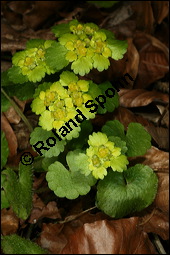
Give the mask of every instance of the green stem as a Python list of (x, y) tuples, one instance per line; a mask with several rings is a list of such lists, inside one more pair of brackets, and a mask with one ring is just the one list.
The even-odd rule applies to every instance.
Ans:
[(17, 105), (7, 94), (4, 90), (5, 89), (1, 88), (1, 91), (4, 95), (9, 101), (15, 110), (22, 119), (27, 126), (30, 132), (34, 131), (33, 130), (33, 128), (28, 120)]

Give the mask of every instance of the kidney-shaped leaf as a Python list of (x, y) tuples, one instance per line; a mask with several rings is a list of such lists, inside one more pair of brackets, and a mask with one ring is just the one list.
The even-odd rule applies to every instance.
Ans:
[(94, 185), (94, 178), (90, 175), (86, 177), (85, 175), (81, 174), (81, 172), (77, 171), (68, 171), (60, 162), (56, 161), (56, 162), (50, 165), (46, 176), (47, 181), (50, 189), (53, 190), (56, 195), (60, 197), (65, 197), (69, 199), (74, 199), (78, 197), (79, 195), (83, 195), (87, 194), (90, 190), (90, 186)]
[(103, 211), (108, 215), (112, 217), (119, 218), (123, 217), (132, 213), (132, 212), (139, 211), (149, 206), (153, 201), (156, 195), (158, 183), (158, 179), (156, 175), (150, 167), (141, 164), (137, 164), (122, 173), (118, 172), (109, 171), (107, 175), (104, 179), (99, 182), (97, 189), (97, 207)]

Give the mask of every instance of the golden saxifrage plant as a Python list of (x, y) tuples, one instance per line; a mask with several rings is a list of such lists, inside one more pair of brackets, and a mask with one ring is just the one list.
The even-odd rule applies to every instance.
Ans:
[[(34, 113), (39, 116), (38, 126), (31, 132), (30, 143), (35, 151), (39, 153), (31, 166), (19, 164), (19, 175), (6, 166), (8, 151), (4, 154), (2, 162), (2, 208), (12, 207), (17, 216), (23, 219), (27, 219), (30, 213), (32, 204), (32, 172), (37, 171), (45, 171), (49, 188), (54, 192), (57, 197), (75, 199), (81, 195), (86, 195), (95, 184), (96, 188), (95, 206), (113, 218), (119, 218), (127, 216), (134, 212), (139, 211), (149, 206), (153, 201), (156, 195), (158, 182), (156, 174), (149, 166), (139, 164), (129, 167), (128, 157), (134, 157), (144, 155), (151, 146), (151, 137), (140, 123), (130, 123), (125, 133), (124, 126), (118, 120), (107, 121), (101, 129), (96, 132), (91, 121), (96, 115), (114, 111), (119, 105), (119, 97), (116, 90), (108, 80), (99, 85), (87, 78), (87, 74), (94, 68), (101, 72), (108, 69), (110, 64), (110, 59), (118, 60), (122, 58), (126, 51), (128, 46), (126, 41), (117, 40), (111, 31), (99, 28), (96, 24), (90, 23), (83, 24), (73, 19), (70, 23), (53, 26), (52, 30), (57, 40), (50, 40), (34, 39), (27, 42), (25, 50), (15, 53), (12, 59), (13, 66), (1, 75), (3, 87), (2, 102), (4, 102), (3, 111), (7, 110), (8, 106), (7, 97), (16, 96), (21, 100), (32, 99), (31, 108)], [(5, 150), (7, 144), (3, 133), (1, 133), (1, 140)]]

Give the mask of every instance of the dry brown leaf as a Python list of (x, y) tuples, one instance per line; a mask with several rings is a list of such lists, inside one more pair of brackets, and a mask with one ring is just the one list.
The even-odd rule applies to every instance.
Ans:
[(1, 127), (2, 131), (4, 131), (8, 144), (9, 148), (9, 157), (12, 157), (16, 155), (17, 153), (17, 149), (18, 145), (16, 136), (12, 128), (4, 114), (2, 112), (1, 117)]
[(163, 19), (164, 19), (168, 16), (169, 12), (169, 1), (152, 1), (152, 5), (153, 13), (155, 19), (158, 24), (162, 23)]
[(168, 151), (169, 149), (169, 132), (168, 128), (158, 127), (151, 126), (147, 126), (146, 128), (149, 133), (152, 137), (155, 142), (157, 143), (158, 147), (164, 149)]
[[(126, 67), (124, 73), (124, 74), (128, 73), (133, 79), (134, 80), (135, 80), (138, 73), (139, 59), (139, 54), (136, 48), (133, 43), (132, 38), (128, 38), (127, 41), (128, 41), (127, 58)], [(131, 87), (133, 87), (133, 83), (131, 83)]]
[(159, 92), (152, 90), (154, 91), (148, 91), (144, 89), (132, 89), (134, 90), (126, 89), (120, 89), (120, 91), (118, 93), (120, 97), (120, 105), (124, 107), (137, 107), (149, 105), (152, 102), (156, 100), (159, 100), (168, 103), (169, 101), (169, 96), (166, 94)]
[(87, 213), (81, 216), (77, 219), (67, 223), (63, 224), (56, 223), (56, 224), (51, 223), (47, 224), (44, 223), (42, 227), (42, 231), (40, 237), (37, 241), (40, 246), (47, 249), (53, 254), (61, 254), (61, 252), (66, 245), (71, 234), (73, 234), (78, 228), (83, 226), (84, 223), (92, 223), (99, 220), (99, 221), (103, 219), (107, 219), (110, 217), (100, 212), (99, 213), (93, 214)]
[(19, 219), (14, 213), (11, 207), (8, 211), (8, 209), (2, 209), (1, 212), (1, 230), (3, 235), (8, 235), (16, 233), (18, 229), (19, 225)]
[(145, 155), (137, 157), (142, 159), (141, 163), (149, 166), (156, 171), (163, 172), (168, 172), (169, 170), (169, 153), (167, 152), (162, 151), (157, 148), (153, 146), (147, 151), (147, 153)]
[(158, 235), (164, 240), (168, 240), (169, 238), (169, 212), (168, 214), (161, 211), (162, 210), (156, 209), (154, 208), (152, 212), (150, 213), (144, 213), (146, 214), (142, 217), (140, 217), (141, 222), (140, 223), (140, 224), (143, 228), (144, 231), (148, 233), (154, 233)]
[(86, 223), (81, 227), (76, 230), (70, 237), (67, 244), (63, 250), (62, 250), (61, 254), (157, 254), (155, 249), (145, 232), (141, 231), (140, 227), (138, 227), (138, 221), (139, 221), (137, 217), (133, 217), (128, 219), (112, 220), (113, 221), (104, 220), (96, 221), (92, 223)]
[(154, 19), (153, 12), (151, 4), (152, 1), (134, 1), (131, 6), (132, 10), (136, 13), (134, 15), (136, 23), (137, 29), (147, 32), (147, 33), (151, 33), (153, 31)]
[(140, 58), (139, 66), (139, 70), (137, 78), (135, 82), (135, 88), (145, 88), (152, 83), (162, 78), (168, 73), (169, 69), (169, 64), (168, 60), (169, 58), (169, 54), (168, 47), (156, 38), (148, 34), (147, 34), (140, 32), (136, 32), (133, 42), (139, 52)]
[(58, 209), (57, 205), (55, 201), (49, 202), (46, 206), (43, 202), (38, 196), (37, 194), (34, 194), (33, 199), (33, 210), (32, 208), (31, 214), (29, 218), (29, 223), (34, 224), (40, 219), (44, 218), (45, 217), (53, 219), (61, 219), (61, 216)]
[(62, 249), (64, 248), (67, 243), (67, 238), (62, 232), (62, 230), (64, 226), (63, 224), (56, 224), (48, 223), (50, 224), (43, 223), (42, 228), (41, 234), (39, 240), (37, 240), (38, 243), (42, 248), (47, 249), (49, 250), (51, 254), (61, 254)]

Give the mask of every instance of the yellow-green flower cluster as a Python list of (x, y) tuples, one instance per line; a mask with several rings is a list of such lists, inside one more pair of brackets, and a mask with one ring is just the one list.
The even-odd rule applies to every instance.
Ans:
[(46, 40), (45, 42), (41, 44), (37, 47), (29, 48), (20, 52), (18, 52), (13, 56), (12, 61), (13, 65), (16, 66), (20, 67), (21, 71), (22, 74), (27, 76), (29, 81), (35, 82), (40, 81), (44, 77), (46, 73), (49, 74), (54, 73), (54, 70), (50, 69), (46, 63), (45, 60), (45, 50), (50, 47), (53, 41), (51, 40)]
[(70, 62), (72, 62), (71, 68), (73, 69), (76, 74), (78, 73), (82, 75), (89, 72), (93, 67), (98, 69), (98, 71), (102, 71), (109, 68), (110, 63), (108, 58), (112, 56), (112, 50), (108, 47), (107, 42), (107, 37), (105, 33), (96, 25), (92, 23), (82, 24), (78, 23), (78, 21), (74, 21), (70, 23), (70, 33), (63, 34), (59, 39), (60, 44), (64, 45), (68, 51), (66, 55), (66, 59)]
[[(90, 113), (84, 105), (88, 100), (92, 100), (92, 97), (88, 93), (89, 86), (89, 82), (84, 80), (78, 80), (78, 77), (74, 74), (68, 71), (64, 71), (60, 76), (60, 80), (52, 84), (48, 89), (44, 91), (40, 91), (39, 95), (33, 100), (32, 105), (32, 111), (37, 114), (41, 114), (39, 120), (39, 124), (43, 129), (48, 130), (56, 129), (56, 133), (61, 137), (61, 131), (63, 130), (63, 126), (76, 116), (78, 110), (80, 110), (84, 116), (88, 119), (95, 117), (95, 113)], [(80, 122), (75, 124), (79, 127), (74, 127), (71, 133), (67, 131), (74, 136), (77, 131), (80, 132)], [(66, 132), (66, 126), (65, 129)]]
[(111, 167), (113, 171), (116, 171), (121, 172), (127, 169), (127, 164), (129, 163), (126, 156), (121, 154), (121, 148), (117, 147), (115, 147), (114, 142), (109, 141), (107, 136), (103, 133), (99, 132), (95, 133), (93, 131), (93, 134), (89, 136), (89, 138), (88, 143), (90, 147), (86, 149), (86, 155), (88, 156), (89, 168), (92, 172), (93, 176), (97, 179), (103, 179), (107, 174), (107, 170), (105, 170), (109, 167)]

